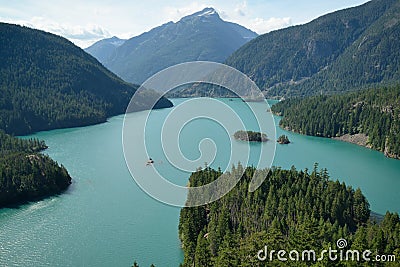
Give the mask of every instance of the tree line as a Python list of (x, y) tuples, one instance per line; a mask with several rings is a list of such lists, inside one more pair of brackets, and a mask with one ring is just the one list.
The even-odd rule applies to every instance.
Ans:
[(346, 134), (354, 135), (360, 133), (364, 134), (368, 136), (368, 144), (374, 149), (384, 152), (388, 157), (400, 158), (400, 85), (367, 90), (339, 95), (325, 96), (316, 96), (302, 99), (300, 98), (289, 99), (278, 103), (272, 106), (272, 111), (276, 114), (283, 116), (280, 122), (280, 126), (299, 133), (316, 136), (327, 137), (337, 137)]

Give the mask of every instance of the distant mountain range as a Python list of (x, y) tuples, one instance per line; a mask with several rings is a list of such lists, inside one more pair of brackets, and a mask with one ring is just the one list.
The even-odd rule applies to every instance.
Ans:
[(243, 45), (257, 36), (257, 34), (246, 28), (237, 24), (222, 20), (216, 11), (212, 8), (206, 8), (203, 10), (182, 18), (181, 20), (175, 23), (169, 22), (140, 35), (125, 41), (114, 37), (109, 39), (101, 40), (85, 50), (94, 56), (105, 66), (125, 80), (134, 83), (141, 83), (157, 72), (167, 67), (183, 62), (199, 60), (221, 62), (225, 61), (229, 55)]
[(84, 50), (93, 56), (101, 62), (106, 62), (112, 55), (118, 47), (124, 44), (126, 40), (122, 39), (117, 38), (119, 37), (114, 36), (114, 37), (103, 39), (97, 42)]
[(360, 6), (339, 11), (323, 16), (306, 24), (287, 28), (262, 35), (240, 48), (227, 59), (227, 64), (240, 70), (252, 78), (265, 93), (267, 97), (298, 96), (303, 96), (323, 93), (330, 94), (356, 90), (382, 83), (387, 84), (395, 83), (400, 81), (400, 0), (373, 0)]
[[(26, 134), (38, 131), (69, 127), (83, 126), (106, 121), (107, 117), (124, 113), (132, 96), (137, 87), (123, 81), (104, 67), (94, 58), (64, 38), (41, 31), (10, 24), (0, 23), (0, 119), (0, 128), (7, 133), (18, 135)], [(149, 104), (159, 95), (149, 91), (141, 95), (141, 99), (134, 105), (137, 111), (150, 108)], [(169, 107), (173, 104), (163, 97), (158, 103), (156, 107)]]

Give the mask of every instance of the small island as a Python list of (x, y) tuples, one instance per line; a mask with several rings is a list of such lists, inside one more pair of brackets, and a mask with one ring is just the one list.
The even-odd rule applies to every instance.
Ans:
[(268, 141), (267, 135), (264, 133), (257, 132), (251, 131), (245, 131), (241, 130), (236, 132), (235, 131), (234, 137), (235, 139), (243, 141), (254, 142), (264, 142)]
[(280, 144), (289, 144), (290, 142), (289, 138), (285, 135), (281, 135), (278, 139), (277, 142)]

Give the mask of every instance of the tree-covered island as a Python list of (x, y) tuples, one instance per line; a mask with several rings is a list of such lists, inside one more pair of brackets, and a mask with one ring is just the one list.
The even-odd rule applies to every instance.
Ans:
[(236, 132), (235, 131), (234, 137), (235, 139), (243, 141), (254, 142), (267, 142), (268, 140), (267, 135), (264, 133), (257, 132), (251, 131), (245, 131), (241, 130)]
[(281, 135), (278, 139), (277, 142), (280, 144), (289, 144), (290, 142), (289, 138), (285, 135)]

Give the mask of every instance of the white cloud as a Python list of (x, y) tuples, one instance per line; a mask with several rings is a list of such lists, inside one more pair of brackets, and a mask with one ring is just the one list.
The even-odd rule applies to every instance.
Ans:
[(243, 25), (251, 29), (259, 34), (263, 34), (271, 31), (287, 27), (292, 25), (292, 21), (291, 18), (287, 17), (283, 18), (278, 18), (272, 17), (268, 19), (258, 18), (252, 19), (248, 21), (243, 23)]
[(246, 16), (247, 12), (247, 1), (245, 1), (237, 5), (236, 6), (234, 12), (238, 15), (243, 17)]
[(230, 18), (230, 16), (225, 11), (221, 10), (219, 10), (218, 13), (223, 20), (229, 20)]
[(29, 20), (1, 20), (9, 23), (13, 23), (45, 31), (58, 35), (62, 36), (68, 39), (73, 42), (77, 45), (84, 48), (88, 46), (94, 42), (99, 40), (105, 38), (111, 37), (111, 34), (105, 29), (98, 25), (94, 24), (88, 24), (84, 26), (73, 25), (65, 23), (60, 23), (41, 17), (33, 17)]
[[(260, 14), (260, 10), (256, 7), (248, 4), (248, 0), (243, 0), (235, 5), (230, 6), (226, 6), (224, 8), (227, 12), (223, 14), (222, 18), (229, 21), (237, 23), (246, 27), (258, 33), (259, 34), (263, 34), (275, 30), (287, 27), (292, 25), (292, 19), (289, 17), (271, 17), (267, 18), (262, 16), (264, 12)], [(268, 8), (264, 7), (263, 10), (269, 10)]]

